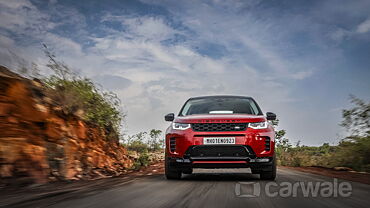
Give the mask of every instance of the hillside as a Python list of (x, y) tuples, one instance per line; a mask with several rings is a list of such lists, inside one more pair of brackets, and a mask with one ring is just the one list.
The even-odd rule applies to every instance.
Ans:
[(124, 172), (134, 164), (128, 156), (123, 146), (118, 143), (118, 139), (107, 139), (106, 130), (96, 125), (84, 121), (78, 113), (65, 113), (56, 101), (46, 95), (44, 86), (40, 81), (23, 78), (4, 67), (0, 66), (0, 172), (0, 180), (4, 183), (43, 183), (55, 180), (73, 180), (103, 177), (109, 175), (118, 175)]

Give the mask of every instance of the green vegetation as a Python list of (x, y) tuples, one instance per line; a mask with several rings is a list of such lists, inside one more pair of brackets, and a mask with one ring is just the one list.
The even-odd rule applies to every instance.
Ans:
[(148, 153), (141, 153), (138, 158), (134, 161), (134, 165), (133, 165), (132, 169), (137, 170), (141, 168), (142, 167), (147, 167), (150, 163), (150, 157)]
[(57, 60), (56, 56), (50, 51), (46, 45), (43, 45), (45, 54), (48, 59), (47, 68), (51, 70), (51, 74), (46, 77), (40, 75), (40, 69), (33, 62), (31, 68), (27, 67), (24, 60), (21, 64), (21, 69), (18, 71), (25, 76), (31, 77), (35, 77), (45, 86), (45, 94), (52, 101), (55, 108), (67, 115), (76, 115), (91, 125), (95, 125), (105, 130), (106, 138), (111, 142), (120, 142), (123, 146), (127, 148), (128, 152), (134, 159), (134, 170), (144, 166), (148, 166), (151, 161), (161, 155), (164, 147), (164, 141), (161, 137), (162, 131), (153, 129), (148, 132), (143, 132), (130, 136), (123, 137), (120, 133), (121, 122), (125, 116), (121, 110), (121, 103), (117, 95), (111, 92), (104, 91), (89, 79), (78, 75), (64, 63)]
[(147, 152), (154, 152), (161, 151), (164, 147), (164, 139), (161, 139), (161, 135), (162, 131), (160, 130), (153, 129), (148, 132), (140, 132), (134, 135), (128, 136), (127, 137), (127, 138), (122, 140), (123, 145), (128, 149), (128, 150), (133, 151), (140, 153)]
[(352, 108), (347, 110), (343, 110), (343, 119), (341, 126), (345, 127), (351, 134), (351, 135), (341, 140), (337, 146), (331, 146), (327, 143), (325, 143), (321, 146), (317, 147), (303, 146), (299, 144), (292, 145), (286, 137), (285, 139), (285, 130), (276, 131), (277, 144), (276, 142), (276, 152), (278, 160), (278, 164), (288, 166), (321, 166), (330, 168), (340, 166), (348, 167), (358, 171), (363, 171), (370, 172), (370, 103), (367, 103), (355, 97), (351, 96), (351, 101), (355, 106)]
[(163, 154), (162, 151), (164, 147), (164, 139), (161, 139), (161, 135), (162, 131), (160, 130), (153, 129), (148, 132), (140, 132), (134, 135), (129, 136), (121, 141), (124, 146), (126, 147), (129, 152), (129, 155), (137, 155), (137, 158), (135, 160), (133, 169), (138, 169), (143, 166), (148, 166), (151, 160), (150, 155), (150, 153), (154, 153)]
[(81, 116), (86, 121), (92, 124), (97, 125), (103, 128), (107, 134), (109, 140), (118, 142), (121, 122), (124, 116), (120, 109), (120, 101), (114, 93), (104, 91), (98, 88), (97, 85), (87, 78), (83, 78), (77, 75), (65, 64), (57, 60), (54, 55), (53, 55), (44, 44), (45, 49), (44, 51), (49, 60), (47, 67), (52, 70), (53, 74), (46, 78), (42, 79), (43, 83), (47, 86), (47, 92), (48, 96), (57, 103), (66, 114), (75, 114)]

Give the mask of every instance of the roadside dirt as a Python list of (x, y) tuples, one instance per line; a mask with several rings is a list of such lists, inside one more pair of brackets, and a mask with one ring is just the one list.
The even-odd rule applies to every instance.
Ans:
[(368, 173), (364, 173), (345, 171), (337, 171), (329, 168), (319, 167), (290, 167), (284, 166), (281, 168), (286, 168), (299, 171), (311, 173), (330, 177), (338, 178), (350, 181), (358, 182), (370, 185), (370, 174)]

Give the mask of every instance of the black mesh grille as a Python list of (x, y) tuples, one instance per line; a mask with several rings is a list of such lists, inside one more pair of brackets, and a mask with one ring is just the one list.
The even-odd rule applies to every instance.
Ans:
[(197, 146), (193, 146), (188, 149), (187, 154), (191, 157), (245, 157), (249, 156), (249, 154), (246, 146), (238, 145), (195, 145)]
[(270, 149), (270, 138), (269, 137), (265, 137), (265, 150), (269, 151)]
[(170, 151), (173, 152), (176, 150), (176, 138), (172, 137), (171, 139), (170, 137)]
[(212, 132), (231, 131), (245, 131), (247, 127), (247, 123), (194, 123), (196, 124), (191, 124), (192, 128), (195, 131), (208, 132)]

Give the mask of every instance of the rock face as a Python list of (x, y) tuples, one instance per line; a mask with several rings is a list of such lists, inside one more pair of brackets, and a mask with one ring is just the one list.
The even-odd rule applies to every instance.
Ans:
[(89, 178), (100, 177), (108, 175), (117, 175), (123, 172), (128, 168), (132, 166), (133, 162), (127, 155), (126, 150), (117, 142), (108, 142), (104, 131), (98, 127), (90, 125), (85, 122), (76, 115), (66, 115), (59, 110), (58, 106), (45, 96), (42, 86), (39, 82), (29, 80), (11, 72), (4, 67), (0, 66), (0, 180), (4, 181), (22, 178), (30, 182), (43, 183), (53, 180), (75, 180), (83, 178)]

